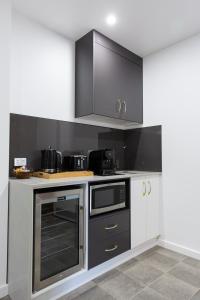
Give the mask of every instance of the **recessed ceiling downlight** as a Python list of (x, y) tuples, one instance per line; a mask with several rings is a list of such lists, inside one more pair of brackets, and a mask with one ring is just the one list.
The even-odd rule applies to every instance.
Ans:
[(116, 21), (116, 16), (113, 14), (109, 14), (111, 15), (108, 15), (106, 19), (106, 23), (111, 26), (115, 25), (117, 20)]

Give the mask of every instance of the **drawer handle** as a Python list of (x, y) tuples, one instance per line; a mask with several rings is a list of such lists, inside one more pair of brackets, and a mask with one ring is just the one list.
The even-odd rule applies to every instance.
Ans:
[(115, 225), (108, 227), (104, 227), (105, 230), (109, 230), (116, 229), (118, 226), (118, 224), (115, 224)]
[(115, 247), (109, 249), (105, 249), (105, 252), (111, 252), (116, 250), (117, 248), (118, 250), (118, 245), (113, 246)]

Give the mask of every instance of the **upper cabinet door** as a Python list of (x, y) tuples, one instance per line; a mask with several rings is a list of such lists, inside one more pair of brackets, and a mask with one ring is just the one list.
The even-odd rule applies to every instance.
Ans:
[(94, 113), (100, 115), (122, 119), (128, 121), (133, 121), (138, 123), (142, 122), (143, 116), (142, 91), (142, 67), (116, 52), (97, 43), (95, 43), (94, 50)]
[(138, 123), (143, 123), (143, 118), (142, 73), (142, 58), (138, 56), (106, 37), (95, 31), (91, 31), (79, 40), (76, 43), (76, 117), (91, 117), (108, 117), (113, 119), (113, 123), (116, 119), (123, 123), (131, 122)]
[(139, 65), (127, 59), (122, 57), (121, 60), (121, 65), (120, 69), (121, 71), (122, 83), (123, 83), (121, 87), (122, 91), (122, 110), (121, 119), (129, 121), (133, 121), (137, 123), (142, 123), (143, 119), (143, 77), (142, 66)]
[(121, 118), (122, 110), (122, 86), (123, 84), (120, 67), (120, 56), (112, 51), (97, 43), (95, 43), (94, 50), (94, 113), (99, 115), (111, 117), (116, 118)]

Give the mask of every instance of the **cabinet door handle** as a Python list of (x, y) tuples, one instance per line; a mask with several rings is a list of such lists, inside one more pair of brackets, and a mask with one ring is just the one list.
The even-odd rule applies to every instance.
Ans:
[(150, 195), (152, 190), (151, 186), (151, 182), (149, 180), (148, 182), (149, 188), (148, 195)]
[(118, 245), (113, 246), (115, 247), (109, 249), (105, 249), (105, 252), (110, 252), (114, 251), (118, 249)]
[(118, 98), (117, 101), (117, 112), (120, 113), (121, 113), (122, 106), (122, 102), (120, 98)]
[(125, 100), (122, 101), (124, 108), (124, 113), (128, 112), (127, 111), (127, 105)]
[(143, 191), (142, 195), (145, 196), (146, 194), (146, 184), (143, 180)]
[(118, 224), (114, 224), (116, 225), (108, 226), (104, 227), (105, 230), (110, 230), (118, 228)]

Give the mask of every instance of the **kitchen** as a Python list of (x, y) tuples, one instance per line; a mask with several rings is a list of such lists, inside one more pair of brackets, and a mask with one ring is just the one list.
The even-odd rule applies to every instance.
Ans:
[[(70, 26), (71, 19), (68, 23), (68, 35), (71, 39), (67, 38), (63, 24), (47, 22), (64, 18), (64, 5), (68, 6), (72, 16), (77, 12), (71, 3), (58, 5), (53, 1), (47, 10), (49, 14), (43, 14), (38, 2), (16, 1), (2, 1), (1, 14), (3, 45), (1, 52), (3, 86), (0, 91), (3, 101), (1, 116), (2, 140), (2, 166), (12, 174), (15, 158), (27, 158), (27, 168), (37, 171), (41, 169), (41, 150), (57, 150), (62, 152), (63, 157), (89, 159), (89, 151), (108, 149), (107, 155), (112, 162), (110, 170), (116, 172), (103, 177), (94, 169), (97, 175), (54, 179), (37, 178), (10, 180), (10, 195), (8, 215), (8, 179), (5, 171), (1, 176), (1, 237), (0, 298), (10, 294), (11, 299), (64, 299), (75, 293), (75, 297), (86, 299), (98, 297), (107, 299), (118, 298), (113, 288), (109, 288), (115, 280), (124, 280), (124, 299), (174, 299), (199, 299), (199, 272), (200, 245), (196, 231), (199, 226), (198, 177), (198, 155), (199, 151), (198, 134), (199, 123), (198, 112), (198, 89), (199, 39), (197, 28), (192, 28), (187, 21), (173, 35), (168, 32), (171, 12), (156, 5), (163, 19), (155, 19), (154, 25), (163, 24), (163, 33), (155, 35), (155, 27), (152, 42), (148, 40), (148, 28), (144, 24), (146, 45), (137, 44), (137, 36), (131, 35), (121, 18), (120, 11), (124, 4), (120, 1), (109, 9), (102, 8), (101, 22), (95, 24), (95, 18), (88, 24), (86, 14), (79, 31), (77, 25)], [(34, 286), (34, 269), (38, 272), (40, 263), (36, 268), (34, 254), (42, 255), (35, 243), (37, 232), (33, 218), (37, 214), (36, 199), (43, 199), (44, 194), (40, 190), (53, 188), (55, 193), (65, 191), (55, 206), (59, 210), (63, 196), (77, 208), (83, 213), (82, 233), (82, 241), (73, 235), (75, 245), (80, 248), (76, 256), (81, 263), (73, 274), (58, 272), (59, 278), (40, 286), (41, 280)], [(98, 196), (91, 188), (110, 183), (122, 183), (111, 188), (108, 198), (112, 201), (121, 201), (121, 196), (112, 199), (113, 193), (123, 193), (122, 207), (95, 215)], [(185, 1), (186, 8), (180, 12), (178, 8), (180, 4), (178, 0), (174, 8), (175, 17), (190, 19), (189, 1)], [(156, 270), (155, 281), (147, 280), (151, 287), (146, 287), (146, 282), (138, 270), (142, 265), (151, 276), (152, 268)], [(116, 24), (107, 24), (106, 15), (116, 9)], [(86, 48), (77, 46), (79, 39), (89, 32)], [(7, 219), (9, 215), (8, 269), (7, 273)], [(129, 18), (132, 4), (128, 1), (124, 17)], [(101, 256), (101, 246), (108, 251), (109, 259)], [(97, 277), (113, 269), (105, 281)], [(118, 226), (101, 233), (100, 222), (105, 222), (102, 228)], [(100, 8), (95, 0), (91, 8), (94, 12)], [(124, 25), (128, 37), (119, 34)], [(137, 10), (142, 12), (144, 4), (140, 3)], [(72, 187), (76, 189), (75, 196), (67, 196), (73, 191)], [(136, 80), (128, 86), (130, 76)], [(140, 254), (151, 248), (153, 253)], [(95, 42), (95, 57), (91, 55)], [(197, 10), (192, 7), (193, 19)], [(95, 68), (90, 69), (94, 58)], [(90, 210), (91, 199), (95, 206)], [(130, 260), (130, 270), (125, 263)], [(166, 292), (166, 284), (172, 285)], [(84, 66), (81, 72), (81, 57)], [(134, 30), (139, 34), (140, 26)], [(87, 95), (94, 89), (94, 95)], [(116, 102), (106, 101), (113, 98)], [(75, 233), (80, 229), (72, 229)], [(24, 164), (18, 161), (18, 166)]]

